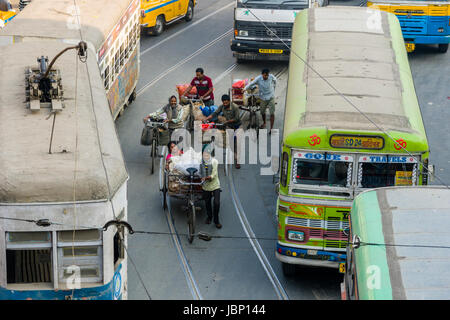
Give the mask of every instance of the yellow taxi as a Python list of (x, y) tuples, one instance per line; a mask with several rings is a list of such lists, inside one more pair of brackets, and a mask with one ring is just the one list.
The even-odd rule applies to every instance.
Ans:
[(161, 34), (166, 26), (182, 19), (186, 21), (191, 21), (194, 14), (194, 8), (196, 4), (197, 0), (141, 0), (141, 12), (140, 23), (142, 28), (157, 36)]
[(0, 29), (4, 27), (8, 22), (16, 16), (16, 14), (15, 10), (13, 10), (9, 1), (2, 1), (0, 0)]

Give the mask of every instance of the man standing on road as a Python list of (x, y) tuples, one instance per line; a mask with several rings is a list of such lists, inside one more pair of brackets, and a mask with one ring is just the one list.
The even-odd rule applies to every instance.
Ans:
[(187, 89), (183, 94), (181, 98), (184, 98), (191, 90), (195, 86), (197, 90), (197, 94), (199, 99), (203, 100), (203, 102), (206, 106), (210, 106), (214, 105), (214, 99), (212, 79), (204, 75), (204, 70), (201, 68), (196, 68), (196, 77), (193, 78), (190, 85)]
[(277, 80), (275, 76), (269, 73), (269, 69), (263, 69), (262, 74), (258, 76), (245, 87), (244, 90), (253, 89), (257, 85), (258, 85), (260, 105), (260, 109), (263, 120), (263, 124), (260, 129), (266, 128), (266, 110), (269, 106), (271, 129), (273, 129), (275, 108), (275, 92), (276, 84)]
[[(227, 127), (236, 130), (241, 126), (239, 107), (235, 104), (230, 102), (230, 95), (224, 94), (221, 99), (222, 101), (222, 105), (220, 105), (216, 111), (206, 118), (206, 120), (216, 119), (221, 112), (222, 112), (226, 120), (224, 123)], [(234, 152), (235, 164), (236, 169), (240, 169), (240, 165), (237, 161), (237, 149), (236, 151), (237, 145), (235, 140), (234, 146), (235, 148)], [(236, 137), (235, 138), (236, 141)]]
[[(202, 186), (203, 190), (203, 196), (205, 203), (207, 214), (206, 224), (210, 224), (213, 218), (216, 228), (220, 229), (222, 226), (219, 221), (220, 197), (220, 183), (218, 175), (218, 160), (212, 157), (210, 147), (208, 144), (203, 147), (203, 157), (201, 165), (201, 169), (202, 179), (204, 182)], [(213, 205), (213, 209), (211, 203), (213, 197), (214, 198)]]

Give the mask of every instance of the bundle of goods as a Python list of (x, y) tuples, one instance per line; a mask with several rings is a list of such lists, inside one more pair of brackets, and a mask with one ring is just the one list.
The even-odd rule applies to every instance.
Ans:
[[(216, 110), (214, 109), (210, 109), (211, 107), (215, 107), (216, 109), (218, 108), (214, 106), (209, 107), (205, 107), (201, 102), (194, 102), (192, 106), (192, 113), (194, 117), (194, 121), (202, 121), (206, 120), (207, 116), (206, 117), (205, 113), (211, 113), (215, 111)], [(190, 112), (191, 104), (184, 106), (184, 112), (183, 121), (187, 121), (186, 120)], [(211, 112), (210, 110), (214, 110), (214, 111)]]
[[(186, 170), (189, 168), (194, 168), (198, 170), (194, 175), (194, 182), (198, 183), (201, 179), (200, 172), (200, 166), (202, 159), (202, 154), (199, 152), (195, 152), (193, 148), (189, 148), (188, 150), (179, 156), (171, 156), (169, 166), (169, 171), (168, 188), (170, 192), (175, 193), (183, 193), (189, 191), (190, 187), (189, 185), (183, 185), (178, 182), (180, 178), (185, 181), (188, 181), (189, 177), (189, 172)], [(194, 190), (201, 191), (201, 186), (194, 186)]]
[(248, 79), (242, 79), (244, 80), (236, 79), (233, 83), (231, 88), (232, 100), (235, 103), (239, 105), (246, 105), (245, 101), (245, 96), (243, 90), (248, 83), (249, 83)]
[[(180, 98), (190, 85), (191, 84), (180, 84), (176, 86), (179, 97), (180, 102), (184, 103), (188, 103), (188, 101)], [(197, 97), (197, 91), (196, 87), (192, 87), (192, 88), (188, 94), (186, 94), (186, 97), (189, 99), (196, 99)]]
[[(212, 141), (212, 137), (214, 137), (214, 143), (217, 147), (224, 148), (228, 145), (227, 140), (226, 132), (225, 128), (223, 129), (224, 130), (215, 128), (214, 123), (207, 123), (203, 124), (204, 123), (200, 124), (202, 132), (202, 143), (204, 144), (209, 143)], [(220, 139), (218, 135), (222, 135)], [(212, 130), (218, 130), (216, 131), (210, 131)]]

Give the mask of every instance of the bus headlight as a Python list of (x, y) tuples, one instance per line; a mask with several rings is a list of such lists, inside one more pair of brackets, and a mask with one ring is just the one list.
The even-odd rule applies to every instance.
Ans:
[(248, 31), (244, 30), (239, 30), (238, 34), (240, 35), (238, 36), (248, 36)]
[(289, 230), (287, 235), (289, 240), (298, 241), (304, 241), (304, 232)]

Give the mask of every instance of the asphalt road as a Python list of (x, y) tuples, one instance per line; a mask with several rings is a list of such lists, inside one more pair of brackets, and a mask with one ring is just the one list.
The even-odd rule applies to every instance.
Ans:
[[(263, 254), (258, 256), (254, 247), (248, 239), (232, 199), (229, 178), (220, 170), (220, 179), (222, 188), (220, 217), (223, 228), (219, 230), (212, 225), (204, 225), (205, 213), (199, 213), (197, 221), (198, 229), (222, 237), (206, 242), (196, 239), (190, 245), (184, 235), (187, 231), (186, 217), (178, 200), (170, 201), (175, 229), (181, 234), (179, 238), (189, 269), (184, 269), (171, 235), (136, 234), (128, 237), (128, 253), (136, 266), (142, 283), (131, 262), (128, 269), (128, 281), (129, 299), (148, 299), (143, 284), (153, 299), (193, 299), (195, 291), (202, 299), (278, 299), (274, 283), (278, 282), (290, 299), (340, 299), (339, 286), (342, 277), (334, 270), (308, 270), (300, 272), (293, 278), (286, 280), (282, 274), (280, 264), (274, 257), (276, 230), (275, 212), (276, 196), (272, 176), (263, 176), (259, 174), (260, 165), (243, 165), (240, 170), (231, 169), (237, 196), (252, 232), (256, 235)], [(158, 174), (151, 175), (149, 168), (149, 149), (139, 144), (143, 117), (165, 103), (170, 95), (176, 94), (175, 84), (190, 82), (197, 67), (202, 66), (206, 74), (213, 79), (217, 103), (222, 94), (227, 92), (233, 78), (244, 78), (258, 75), (263, 67), (268, 66), (274, 74), (287, 68), (287, 63), (264, 63), (258, 62), (236, 65), (229, 46), (233, 24), (233, 0), (209, 0), (201, 1), (195, 10), (194, 18), (190, 23), (180, 22), (168, 27), (160, 37), (141, 35), (141, 71), (137, 99), (116, 122), (118, 132), (130, 177), (128, 194), (129, 208), (128, 220), (135, 229), (159, 232), (170, 232), (167, 217), (161, 206)], [(449, 88), (450, 66), (450, 54), (437, 54), (432, 47), (419, 47), (416, 52), (410, 55), (410, 62), (428, 136), (431, 146), (431, 160), (437, 167), (436, 171), (444, 183), (450, 184), (449, 167), (449, 127), (445, 121), (450, 115), (450, 92)], [(282, 128), (287, 72), (279, 74), (275, 128)], [(333, 1), (332, 5), (358, 5), (360, 1)], [(262, 264), (265, 258), (270, 265)]]

